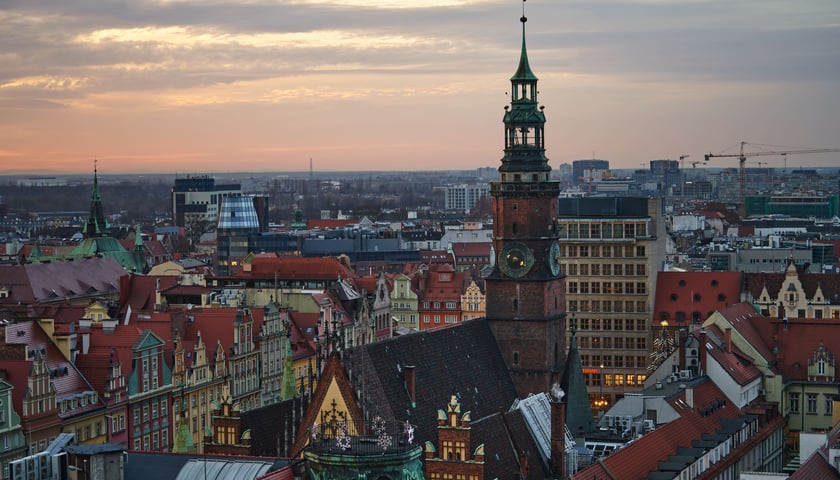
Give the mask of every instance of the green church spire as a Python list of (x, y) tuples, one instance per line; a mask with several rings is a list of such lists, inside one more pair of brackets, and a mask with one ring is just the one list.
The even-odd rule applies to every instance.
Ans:
[(537, 78), (531, 70), (527, 53), (525, 24), (528, 18), (524, 15), (524, 0), (521, 20), (522, 26), (522, 41), (519, 62), (516, 72), (511, 78), (510, 105), (505, 107), (505, 113), (503, 119), (505, 130), (504, 156), (499, 169), (502, 183), (535, 183), (549, 181), (551, 168), (545, 155), (545, 117), (542, 106), (538, 103)]
[(110, 232), (104, 213), (98, 182), (98, 173), (95, 160), (93, 189), (92, 189), (89, 215), (84, 234), (85, 238), (94, 237), (109, 236)]
[(527, 18), (524, 13), (524, 0), (523, 1), (523, 14), (520, 20), (522, 24), (522, 38), (520, 60), (518, 68), (511, 80), (525, 80), (534, 81), (538, 80), (531, 70), (529, 64), (526, 46), (525, 23), (527, 22)]

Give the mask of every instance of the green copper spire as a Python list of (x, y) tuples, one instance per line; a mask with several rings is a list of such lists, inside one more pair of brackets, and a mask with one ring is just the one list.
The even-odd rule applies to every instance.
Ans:
[(520, 60), (518, 68), (511, 80), (532, 80), (536, 82), (537, 78), (533, 73), (530, 68), (527, 54), (525, 32), (525, 23), (527, 22), (527, 18), (524, 14), (524, 0), (523, 1), (523, 14), (520, 20), (522, 24), (522, 39)]
[(504, 156), (499, 170), (502, 183), (537, 183), (550, 181), (551, 168), (545, 155), (545, 118), (543, 107), (539, 105), (537, 84), (538, 80), (531, 70), (527, 53), (525, 25), (527, 18), (524, 14), (524, 0), (521, 20), (522, 26), (522, 42), (519, 63), (516, 73), (511, 77), (510, 105), (506, 106), (503, 121), (505, 128)]
[(85, 237), (93, 237), (108, 236), (110, 233), (104, 213), (102, 205), (101, 196), (98, 183), (98, 174), (95, 160), (94, 177), (94, 182), (91, 196), (90, 211), (84, 233)]

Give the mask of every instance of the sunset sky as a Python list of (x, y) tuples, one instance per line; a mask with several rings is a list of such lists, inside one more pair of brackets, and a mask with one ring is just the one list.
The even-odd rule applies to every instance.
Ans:
[[(503, 142), (502, 114), (521, 45), (521, 0), (131, 0), (3, 0), (0, 4), (0, 173), (90, 171), (95, 157), (102, 173), (149, 172), (308, 171), (310, 157), (316, 170), (447, 170), (499, 165)], [(613, 168), (637, 168), (653, 159), (703, 160), (703, 153), (735, 153), (740, 140), (756, 151), (840, 147), (840, 0), (531, 0), (526, 3), (528, 52), (547, 117), (546, 146), (552, 167), (583, 158), (607, 159)], [(840, 166), (840, 153), (789, 156), (787, 166)], [(711, 167), (736, 166), (736, 159), (713, 159)], [(781, 157), (767, 156), (760, 159), (781, 168)]]

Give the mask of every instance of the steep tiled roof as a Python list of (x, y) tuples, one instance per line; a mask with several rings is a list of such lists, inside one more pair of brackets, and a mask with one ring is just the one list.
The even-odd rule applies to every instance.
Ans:
[[(812, 299), (819, 286), (825, 299), (833, 305), (840, 305), (840, 275), (833, 273), (810, 273), (799, 268), (798, 276), (807, 299)], [(786, 273), (781, 272), (777, 273), (745, 273), (745, 289), (755, 298), (759, 298), (765, 286), (771, 298), (778, 298), (783, 283), (786, 277)]]
[(778, 352), (776, 357), (778, 361), (776, 366), (786, 380), (806, 380), (808, 376), (808, 369), (809, 361), (813, 360), (815, 352), (823, 345), (827, 351), (836, 357), (840, 351), (840, 336), (836, 335), (840, 327), (840, 319), (789, 319), (786, 327), (784, 320), (763, 317), (752, 319), (756, 330), (760, 335), (764, 344), (769, 346), (768, 349), (776, 348)]
[[(25, 345), (28, 352), (39, 352), (46, 360), (47, 367), (56, 374), (51, 375), (51, 381), (55, 387), (57, 400), (75, 395), (94, 391), (92, 386), (72, 362), (66, 359), (44, 330), (34, 320), (7, 325), (6, 330), (6, 343), (11, 344)], [(74, 415), (96, 408), (96, 404), (90, 404), (86, 407), (82, 407), (69, 411), (66, 415)]]
[(723, 420), (733, 418), (739, 415), (740, 411), (727, 401), (722, 408), (718, 408), (704, 416), (698, 411), (714, 400), (727, 398), (710, 380), (696, 386), (693, 390), (695, 408), (686, 408), (676, 401), (678, 397), (684, 403), (684, 394), (671, 399), (671, 403), (681, 416), (647, 434), (587, 468), (574, 475), (574, 480), (591, 480), (609, 478), (628, 480), (639, 480), (647, 478), (649, 472), (657, 471), (661, 462), (676, 454), (680, 448), (688, 448), (693, 446), (693, 441), (701, 439), (703, 435), (715, 433)]
[(831, 464), (828, 453), (828, 448), (837, 448), (840, 440), (840, 425), (835, 425), (828, 434), (826, 443), (819, 448), (802, 463), (800, 467), (788, 478), (791, 480), (810, 480), (814, 479), (829, 480), (836, 480), (840, 479), (840, 473), (835, 466)]
[(452, 251), (456, 258), (466, 256), (482, 256), (487, 257), (490, 255), (492, 244), (491, 242), (461, 242), (461, 243), (452, 243)]
[(3, 266), (0, 270), (0, 284), (11, 287), (10, 296), (4, 303), (12, 301), (16, 303), (48, 302), (71, 297), (114, 294), (118, 291), (119, 278), (126, 273), (119, 263), (110, 258), (85, 258), (77, 260), (27, 264), (22, 266)]
[[(344, 362), (355, 390), (362, 393), (362, 410), (375, 411), (384, 418), (399, 421), (409, 421), (417, 426), (416, 437), (420, 443), (430, 440), (437, 444), (437, 410), (448, 403), (453, 394), (458, 398), (463, 411), (470, 411), (472, 419), (471, 451), (481, 443), (485, 444), (486, 459), (485, 478), (512, 478), (509, 470), (517, 465), (517, 455), (512, 446), (516, 444), (520, 450), (528, 455), (531, 477), (546, 478), (545, 466), (540, 459), (538, 450), (525, 426), (512, 415), (500, 415), (499, 411), (508, 411), (516, 398), (516, 392), (493, 335), (486, 320), (478, 319), (461, 323), (447, 329), (415, 333), (354, 348), (345, 352)], [(410, 398), (405, 382), (405, 366), (414, 366), (415, 384), (415, 398)]]
[(251, 264), (251, 272), (241, 272), (239, 276), (276, 278), (284, 280), (290, 279), (335, 280), (339, 278), (348, 278), (355, 277), (355, 273), (335, 258), (272, 257), (263, 257), (259, 256), (254, 258)]
[(749, 344), (766, 360), (770, 362), (773, 357), (772, 343), (768, 343), (762, 335), (761, 331), (764, 317), (749, 303), (740, 303), (719, 311), (728, 322), (745, 340)]
[(0, 304), (29, 304), (35, 301), (34, 293), (24, 265), (12, 265), (4, 264), (0, 266), (0, 285), (8, 290), (8, 297), (0, 299)]
[(707, 349), (708, 354), (716, 360), (721, 366), (739, 385), (744, 386), (762, 376), (761, 371), (754, 365), (749, 357), (741, 352), (733, 345), (729, 351), (726, 350), (725, 333), (715, 326), (709, 328), (707, 339), (712, 333), (721, 341), (712, 343), (706, 342), (713, 347)]
[(12, 400), (14, 409), (18, 414), (22, 414), (23, 410), (22, 398), (27, 389), (27, 385), (29, 374), (33, 364), (32, 360), (4, 360), (0, 366), (0, 372), (5, 375), (5, 380), (16, 387), (12, 389)]
[(655, 300), (653, 324), (659, 327), (661, 320), (666, 320), (672, 325), (679, 325), (679, 319), (684, 318), (683, 322), (687, 324), (692, 321), (694, 312), (699, 312), (701, 322), (710, 316), (715, 310), (719, 310), (739, 301), (741, 274), (737, 272), (658, 272)]
[(124, 313), (130, 304), (132, 312), (136, 312), (150, 310), (154, 309), (156, 301), (156, 290), (166, 289), (176, 285), (178, 281), (178, 277), (174, 276), (155, 276), (125, 275), (121, 278), (120, 285), (120, 312)]
[(288, 457), (295, 434), (310, 400), (308, 396), (297, 397), (277, 403), (241, 413), (242, 431), (251, 430), (251, 454), (261, 456)]

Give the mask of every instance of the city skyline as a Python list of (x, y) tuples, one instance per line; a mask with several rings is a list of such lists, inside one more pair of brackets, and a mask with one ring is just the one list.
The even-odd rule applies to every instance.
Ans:
[[(0, 161), (3, 172), (90, 172), (95, 158), (106, 173), (264, 171), (296, 171), (315, 170), (461, 170), (498, 165), (503, 143), (502, 115), (521, 44), (521, 1), (443, 0), (412, 1), (312, 0), (276, 3), (266, 0), (217, 3), (198, 0), (144, 1), (121, 4), (76, 0), (36, 2), (13, 1), (0, 8)], [(840, 114), (840, 8), (835, 0), (779, 1), (531, 1), (526, 3), (528, 56), (540, 83), (540, 103), (546, 106), (546, 145), (551, 167), (585, 158), (607, 159), (615, 169), (636, 168), (652, 160), (690, 155), (687, 163), (703, 160), (703, 153), (736, 153), (740, 140), (763, 145), (766, 150), (840, 147), (837, 132)], [(789, 156), (786, 167), (837, 165), (840, 153)], [(707, 167), (736, 166), (737, 159), (715, 158)], [(769, 167), (782, 167), (782, 157), (762, 157)]]

